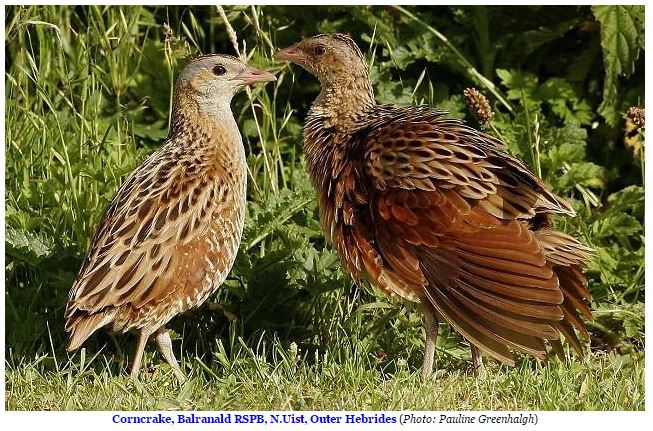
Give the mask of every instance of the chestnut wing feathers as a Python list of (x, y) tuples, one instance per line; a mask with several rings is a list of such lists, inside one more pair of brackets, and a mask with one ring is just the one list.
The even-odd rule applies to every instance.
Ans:
[[(412, 299), (418, 297), (429, 302), (463, 336), (494, 357), (512, 365), (511, 348), (542, 358), (545, 353), (545, 339), (559, 352), (559, 332), (563, 333), (577, 350), (579, 346), (573, 327), (587, 333), (578, 313), (591, 317), (585, 300), (590, 298), (580, 269), (590, 251), (572, 238), (550, 230), (531, 232), (527, 220), (541, 213), (574, 213), (566, 202), (552, 194), (517, 160), (508, 155), (499, 141), (466, 126), (461, 121), (444, 119), (441, 112), (419, 108), (404, 108), (388, 111), (360, 136), (363, 143), (365, 173), (373, 191), (366, 213), (359, 214), (360, 223), (373, 227), (373, 231), (359, 236), (359, 256), (372, 256), (364, 266), (368, 278), (383, 290)], [(354, 220), (349, 223), (354, 232), (368, 232)]]

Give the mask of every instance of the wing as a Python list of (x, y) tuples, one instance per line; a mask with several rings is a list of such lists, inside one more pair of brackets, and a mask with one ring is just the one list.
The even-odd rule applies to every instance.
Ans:
[(451, 189), (467, 200), (479, 205), (489, 213), (500, 219), (529, 218), (540, 212), (574, 214), (568, 203), (549, 192), (546, 188), (522, 163), (505, 152), (505, 146), (494, 138), (467, 126), (459, 120), (444, 118), (444, 112), (430, 110), (405, 108), (399, 111), (386, 123), (373, 129), (365, 142), (367, 170), (377, 188), (416, 189), (430, 191), (438, 189)]
[(542, 358), (545, 353), (544, 340), (557, 340), (556, 324), (563, 318), (563, 297), (558, 281), (546, 260), (543, 250), (523, 222), (498, 220), (479, 206), (472, 207), (454, 191), (385, 190), (376, 193), (374, 214), (375, 240), (384, 271), (395, 277), (400, 285), (407, 286), (435, 308), (442, 317), (468, 340), (503, 362), (513, 364), (509, 348), (515, 349)]
[[(210, 263), (220, 261), (220, 239), (230, 239), (236, 230), (233, 211), (232, 190), (220, 181), (210, 164), (198, 160), (192, 165), (179, 163), (178, 156), (164, 147), (145, 161), (125, 182), (108, 208), (93, 240), (92, 246), (71, 291), (66, 312), (67, 319), (77, 312), (95, 313), (106, 307), (118, 307), (127, 303), (137, 308), (144, 304), (163, 301), (183, 283), (198, 284), (205, 278)], [(210, 224), (209, 219), (219, 220)], [(213, 241), (205, 241), (210, 237)]]
[[(365, 266), (365, 271), (375, 284), (401, 295), (407, 291), (432, 305), (442, 317), (468, 340), (501, 361), (512, 365), (511, 348), (542, 358), (546, 352), (545, 341), (556, 343), (569, 307), (565, 300), (554, 264), (570, 257), (561, 252), (553, 263), (547, 260), (547, 252), (524, 221), (541, 212), (573, 213), (569, 205), (549, 192), (520, 162), (504, 153), (500, 143), (454, 120), (445, 120), (438, 114), (415, 116), (410, 120), (401, 116), (374, 130), (364, 141), (364, 166), (372, 190), (365, 217), (360, 217), (360, 224), (374, 227), (369, 234), (360, 236), (358, 249), (373, 248), (377, 266), (371, 270)], [(352, 230), (363, 231), (354, 219)], [(570, 319), (573, 325), (583, 324)]]

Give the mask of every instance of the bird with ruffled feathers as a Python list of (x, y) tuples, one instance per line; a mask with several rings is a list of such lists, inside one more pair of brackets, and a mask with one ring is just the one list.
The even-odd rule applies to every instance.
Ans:
[(418, 303), (424, 315), (426, 338), (422, 371), (426, 376), (432, 372), (439, 320), (447, 322), (471, 344), (475, 371), (482, 369), (481, 351), (508, 365), (514, 365), (513, 350), (544, 358), (549, 344), (559, 355), (564, 355), (561, 336), (580, 354), (584, 351), (575, 331), (589, 336), (581, 316), (591, 320), (590, 297), (582, 270), (592, 250), (554, 228), (551, 219), (556, 214), (575, 216), (572, 206), (554, 194), (518, 160), (509, 154), (503, 142), (427, 106), (400, 107), (376, 104), (365, 58), (353, 40), (344, 34), (323, 34), (303, 40), (274, 54), (277, 59), (294, 62), (318, 78), (322, 89), (310, 108), (304, 127), (304, 146), (308, 168), (319, 198), (321, 223), (327, 236), (341, 256), (346, 270), (358, 281), (365, 279), (388, 295)]

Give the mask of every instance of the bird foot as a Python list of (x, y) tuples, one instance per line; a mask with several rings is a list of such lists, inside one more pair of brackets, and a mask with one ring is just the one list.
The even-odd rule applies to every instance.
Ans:
[(474, 374), (478, 379), (482, 380), (486, 378), (487, 373), (484, 365), (482, 360), (482, 356), (479, 349), (475, 346), (472, 345), (471, 349), (472, 351), (473, 368)]
[(180, 369), (173, 369), (173, 374), (179, 386), (182, 386), (187, 380), (186, 376), (182, 373)]
[(167, 330), (163, 327), (156, 331), (155, 340), (160, 353), (171, 367), (174, 375), (179, 385), (182, 385), (186, 379), (177, 361), (173, 352), (171, 339)]
[(436, 374), (437, 374), (433, 369), (425, 370), (423, 367), (420, 374), (423, 380), (435, 380), (436, 378)]
[(476, 378), (480, 380), (484, 380), (487, 376), (486, 368), (485, 367), (481, 361), (480, 365), (474, 365), (473, 371)]

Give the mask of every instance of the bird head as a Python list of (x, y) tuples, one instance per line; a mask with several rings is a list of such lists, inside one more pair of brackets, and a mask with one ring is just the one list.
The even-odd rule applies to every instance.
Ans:
[(290, 61), (299, 65), (315, 76), (324, 84), (337, 82), (339, 77), (348, 76), (367, 76), (367, 65), (362, 53), (356, 44), (349, 36), (337, 33), (323, 34), (305, 39), (289, 47), (277, 51), (274, 55), (275, 59)]
[(177, 84), (178, 89), (188, 91), (198, 100), (204, 99), (208, 100), (222, 98), (229, 102), (235, 93), (245, 86), (259, 82), (273, 81), (277, 79), (271, 74), (253, 67), (231, 56), (211, 54), (198, 57), (194, 59), (184, 67), (178, 79)]

